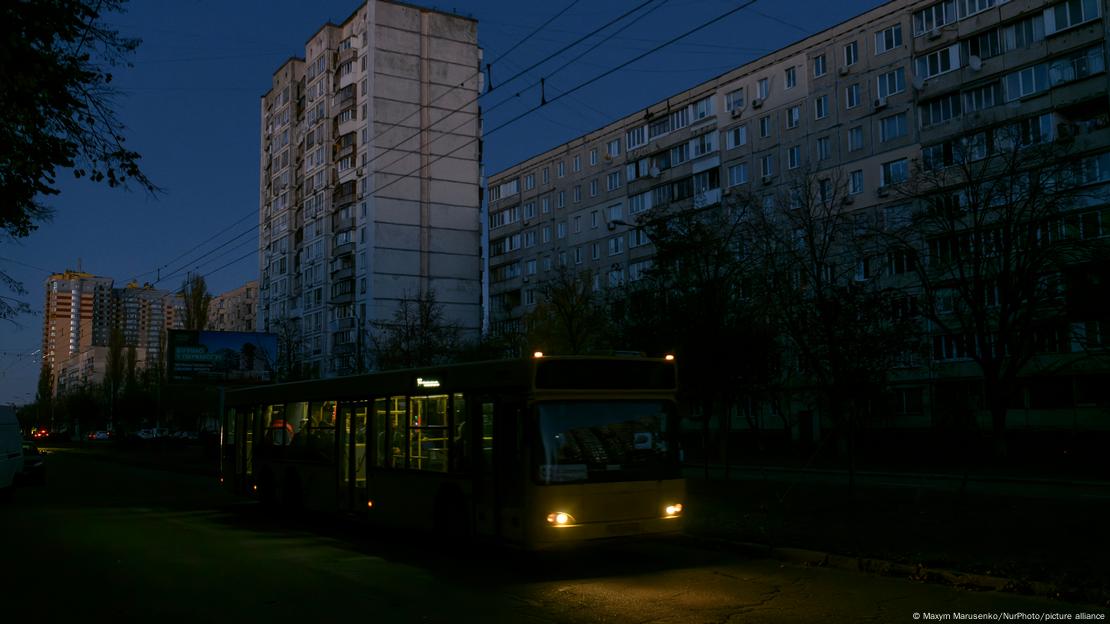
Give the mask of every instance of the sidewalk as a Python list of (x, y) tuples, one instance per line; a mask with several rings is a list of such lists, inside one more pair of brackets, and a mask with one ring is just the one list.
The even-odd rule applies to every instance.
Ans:
[(707, 481), (702, 467), (688, 466), (688, 531), (699, 538), (725, 541), (749, 552), (815, 565), (828, 565), (969, 586), (1040, 594), (1071, 601), (1110, 606), (1110, 572), (1103, 557), (1110, 552), (1110, 533), (1106, 528), (1110, 512), (1110, 484), (1100, 481), (1036, 480), (997, 476), (974, 478), (962, 492), (959, 477), (948, 474), (896, 472), (857, 472), (855, 492), (848, 491), (846, 471), (783, 469), (748, 466), (730, 469), (730, 479), (724, 480), (724, 467), (712, 467)]

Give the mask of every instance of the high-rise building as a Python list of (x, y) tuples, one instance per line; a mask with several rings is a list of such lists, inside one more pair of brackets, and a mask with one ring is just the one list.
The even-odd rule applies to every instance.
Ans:
[(180, 297), (175, 293), (157, 290), (149, 285), (128, 284), (125, 288), (114, 288), (112, 279), (78, 271), (67, 271), (49, 276), (46, 285), (43, 344), (44, 362), (49, 371), (54, 392), (59, 394), (79, 384), (99, 382), (104, 378), (112, 332), (119, 329), (123, 347), (135, 349), (137, 367), (141, 369), (161, 363), (167, 329), (181, 328)]
[[(832, 179), (843, 185), (842, 211), (898, 219), (909, 216), (909, 199), (895, 190), (917, 170), (938, 171), (1006, 149), (1055, 144), (1068, 145), (1078, 183), (1097, 185), (1110, 179), (1110, 107), (1108, 103), (1106, 3), (1098, 0), (895, 0), (664, 99), (489, 177), (488, 321), (494, 334), (524, 331), (523, 318), (541, 302), (541, 284), (565, 267), (590, 280), (595, 291), (633, 287), (652, 265), (655, 250), (640, 223), (677, 210), (728, 205), (730, 195), (756, 196), (774, 203), (791, 194), (803, 174), (820, 183), (822, 194)], [(968, 336), (975, 330), (927, 322), (923, 341), (932, 351), (910, 371), (898, 372), (897, 416), (928, 424), (928, 404), (944, 394), (943, 383), (956, 378), (968, 388), (975, 380)], [(1105, 369), (1063, 369), (1036, 361), (1034, 367), (1047, 377), (1026, 381), (1013, 400), (1033, 423), (1042, 407), (1075, 409), (1076, 422), (1089, 417), (1108, 376)], [(1090, 305), (1085, 313), (1073, 306), (1042, 346), (1051, 350), (1054, 363), (1069, 353), (1080, 359), (1091, 346), (1107, 347), (1106, 322), (1092, 317)], [(1096, 194), (1039, 229), (1045, 240), (1110, 237), (1109, 211)], [(877, 250), (850, 262), (857, 280), (888, 279), (892, 286), (914, 288), (897, 282), (913, 273), (904, 255)], [(921, 233), (917, 255), (938, 266), (938, 256), (969, 238), (957, 232), (947, 238)]]
[(274, 72), (272, 87), (261, 99), (260, 268), (257, 330), (297, 335), (304, 369), (321, 376), (346, 374), (362, 368), (354, 359), (366, 353), (373, 328), (392, 320), (402, 302), (432, 295), (443, 308), (445, 319), (474, 334), (480, 326), (480, 125), (477, 98), (482, 82), (475, 20), (386, 0), (368, 0), (340, 24), (325, 24), (306, 42), (303, 57), (288, 60)]
[(218, 331), (255, 332), (256, 318), (257, 305), (258, 283), (255, 279), (240, 287), (213, 297), (209, 304), (207, 330)]

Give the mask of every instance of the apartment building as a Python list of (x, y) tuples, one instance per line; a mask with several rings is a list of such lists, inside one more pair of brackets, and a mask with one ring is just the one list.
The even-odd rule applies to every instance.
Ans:
[[(704, 207), (727, 204), (730, 193), (752, 193), (780, 199), (802, 173), (844, 181), (843, 210), (894, 217), (909, 211), (906, 198), (893, 190), (921, 167), (941, 167), (989, 142), (992, 131), (1017, 128), (1024, 145), (1078, 137), (1075, 156), (1090, 184), (1110, 180), (1110, 117), (1108, 105), (1106, 3), (1101, 0), (895, 0), (637, 111), (489, 177), (488, 251), (489, 324), (494, 333), (522, 332), (522, 318), (537, 305), (540, 284), (562, 266), (588, 276), (595, 290), (633, 287), (651, 266), (654, 249), (638, 224), (677, 206)], [(897, 375), (901, 422), (928, 424), (928, 406), (939, 379), (973, 379), (975, 370), (953, 336), (937, 336), (931, 359)], [(1097, 376), (1067, 379), (1058, 407), (1068, 407), (1073, 423), (1100, 417), (1090, 393), (1108, 377), (1102, 369)], [(1083, 239), (1110, 236), (1110, 211), (1089, 201), (1074, 222), (1083, 224)], [(861, 275), (896, 278), (908, 268), (892, 255), (861, 264)], [(1105, 324), (1081, 322), (1091, 344)], [(1064, 338), (1055, 358), (1081, 348)], [(1026, 409), (1027, 422), (1036, 422), (1036, 410)]]
[(475, 20), (398, 2), (368, 0), (340, 24), (325, 23), (305, 44), (303, 57), (290, 59), (273, 74), (272, 88), (261, 98), (260, 263), (257, 330), (298, 335), (304, 369), (319, 376), (343, 375), (362, 368), (356, 361), (378, 323), (390, 323), (402, 302), (431, 294), (443, 308), (444, 317), (471, 335), (478, 331), (481, 316), (480, 247), (480, 125), (477, 98), (482, 86)]
[(43, 342), (44, 363), (49, 371), (54, 392), (60, 394), (77, 385), (102, 381), (105, 375), (110, 337), (115, 327), (121, 331), (124, 347), (135, 347), (137, 367), (144, 368), (162, 361), (166, 330), (182, 327), (181, 300), (176, 293), (158, 290), (149, 285), (129, 284), (123, 288), (114, 288), (114, 279), (77, 271), (67, 271), (49, 276), (45, 285), (44, 327)]
[(257, 320), (256, 311), (257, 307), (258, 283), (255, 279), (240, 287), (213, 297), (209, 303), (207, 329), (213, 331), (248, 332), (254, 332)]

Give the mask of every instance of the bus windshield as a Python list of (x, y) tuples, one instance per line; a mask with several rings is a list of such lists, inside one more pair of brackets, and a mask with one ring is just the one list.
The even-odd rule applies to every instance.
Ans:
[(649, 400), (549, 401), (536, 404), (539, 442), (536, 457), (536, 478), (540, 483), (555, 484), (582, 482), (649, 480), (676, 478), (679, 472), (675, 453), (671, 443), (668, 423), (673, 413), (673, 404), (667, 401)]

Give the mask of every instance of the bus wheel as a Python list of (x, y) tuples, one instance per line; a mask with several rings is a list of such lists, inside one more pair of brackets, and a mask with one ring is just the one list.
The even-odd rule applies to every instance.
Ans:
[(471, 522), (464, 496), (457, 489), (451, 488), (440, 492), (436, 500), (434, 524), (437, 535), (447, 537), (450, 545), (455, 546), (462, 546), (471, 538)]

